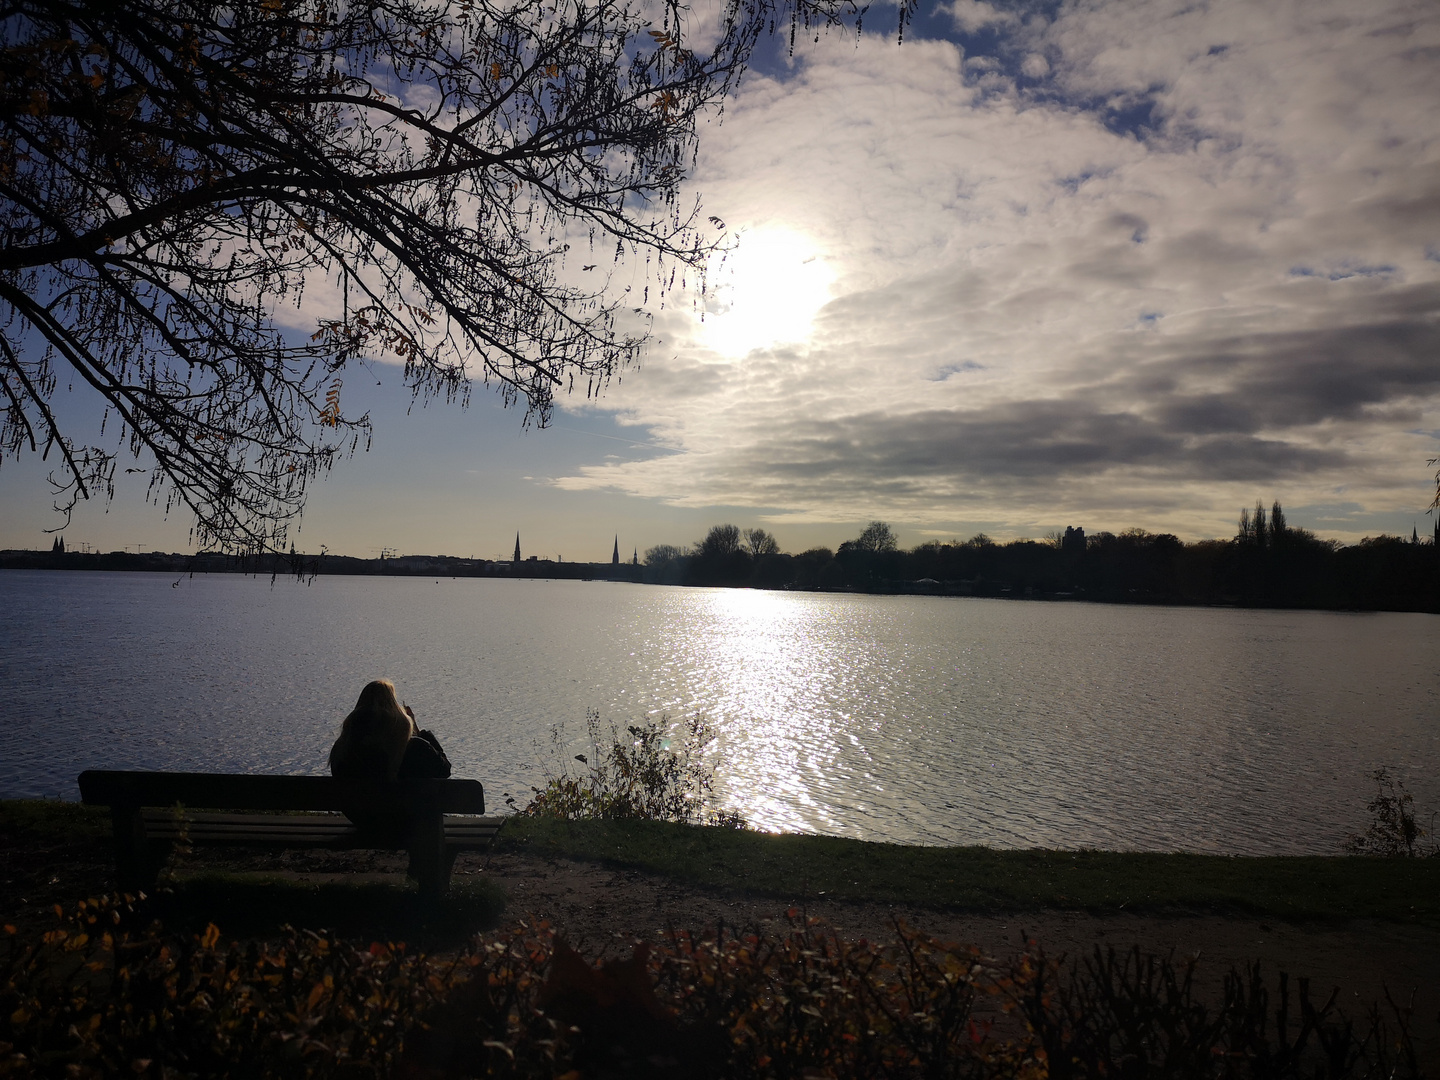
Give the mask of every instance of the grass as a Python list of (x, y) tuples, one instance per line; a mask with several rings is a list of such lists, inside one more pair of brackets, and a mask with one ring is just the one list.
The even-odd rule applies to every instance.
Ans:
[(77, 803), (54, 800), (0, 800), (0, 834), (12, 842), (22, 840), (51, 844), (109, 840), (111, 833), (111, 820), (108, 808), (88, 806)]
[[(508, 823), (497, 844), (501, 849), (595, 861), (647, 871), (698, 887), (755, 893), (800, 902), (819, 899), (905, 905), (987, 913), (1069, 909), (1094, 913), (1145, 912), (1244, 914), (1294, 920), (1373, 919), (1440, 927), (1440, 859), (1336, 857), (1230, 857), (1201, 855), (915, 847), (812, 836), (780, 835), (649, 821), (567, 821), (519, 817)], [(444, 908), (424, 920), (414, 913), (413, 890), (368, 882), (309, 884), (277, 877), (203, 874), (180, 881), (169, 917), (202, 928), (210, 919), (235, 932), (261, 932), (284, 923), (323, 925), (347, 932), (441, 937), (494, 924), (504, 909), (500, 886), (458, 879)], [(9, 851), (32, 845), (62, 857), (83, 850), (108, 863), (109, 819), (106, 810), (53, 801), (0, 801), (0, 835)]]
[(421, 904), (415, 887), (374, 881), (313, 883), (259, 874), (203, 873), (183, 876), (168, 890), (157, 893), (147, 911), (175, 932), (200, 933), (213, 921), (231, 938), (274, 937), (285, 925), (325, 929), (340, 936), (370, 940), (407, 941), (425, 948), (454, 946), (480, 931), (495, 928), (505, 909), (504, 887), (493, 881), (455, 880), (448, 895), (434, 907)]
[(640, 869), (701, 887), (740, 890), (797, 900), (818, 899), (899, 904), (992, 913), (1059, 908), (1101, 913), (1124, 911), (1174, 911), (1272, 916), (1289, 920), (1370, 918), (1440, 927), (1440, 859), (1329, 857), (1230, 857), (1201, 855), (915, 847), (814, 836), (780, 835), (644, 821), (565, 821), (519, 818), (507, 825), (500, 842), (509, 849), (589, 859)]
[[(278, 873), (239, 873), (205, 870), (205, 847), (181, 862), (177, 880), (148, 899), (145, 912), (179, 933), (200, 933), (212, 922), (239, 937), (274, 937), (287, 925), (327, 929), (342, 935), (379, 940), (404, 940), (426, 947), (452, 946), (499, 923), (505, 908), (504, 886), (491, 878), (457, 875), (447, 896), (437, 907), (419, 904), (416, 886), (395, 874), (391, 880), (305, 880)], [(7, 920), (48, 922), (51, 901), (67, 907), (78, 897), (103, 892), (114, 868), (109, 810), (50, 800), (0, 800), (0, 912)]]

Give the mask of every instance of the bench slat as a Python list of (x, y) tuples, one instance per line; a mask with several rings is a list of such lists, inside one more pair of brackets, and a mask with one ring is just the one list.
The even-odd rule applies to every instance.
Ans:
[[(260, 844), (292, 846), (314, 846), (367, 847), (366, 836), (342, 814), (278, 815), (198, 814), (186, 812), (184, 816), (183, 831), (190, 841), (205, 843)], [(473, 847), (487, 845), (504, 823), (503, 817), (476, 817), (450, 814), (443, 816), (446, 847)], [(141, 812), (147, 836), (159, 840), (175, 840), (181, 835), (182, 825), (171, 809), (147, 809)]]
[[(303, 825), (324, 826), (337, 823), (350, 827), (351, 823), (342, 813), (252, 814), (210, 812), (195, 812), (186, 806), (181, 812), (187, 821), (202, 821), (210, 825), (235, 824), (272, 824), (278, 827), (289, 825), (298, 826)], [(176, 812), (173, 807), (149, 807), (141, 810), (141, 814), (147, 823), (153, 822), (157, 823), (176, 820)]]

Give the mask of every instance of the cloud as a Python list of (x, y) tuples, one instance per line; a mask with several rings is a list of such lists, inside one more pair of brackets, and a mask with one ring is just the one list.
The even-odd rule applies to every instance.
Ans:
[(850, 521), (880, 514), (933, 531), (944, 522), (1001, 521), (1017, 532), (1071, 514), (1105, 526), (1141, 524), (1203, 535), (1231, 526), (1235, 508), (1261, 497), (1330, 505), (1341, 488), (1368, 513), (1425, 502), (1425, 461), (1440, 423), (1440, 224), (1440, 15), (1429, 4), (1219, 3), (1201, 6), (1155, 1), (1008, 11), (975, 2), (947, 8), (960, 31), (994, 33), (993, 56), (967, 55), (959, 40), (821, 40), (785, 77), (750, 80), (706, 139), (695, 179), (712, 211), (739, 228), (796, 230), (812, 239), (832, 272), (831, 301), (816, 314), (809, 339), (726, 359), (709, 350), (686, 310), (665, 312), (650, 360), (600, 404), (686, 453), (586, 467), (558, 481), (565, 488), (606, 488), (683, 505), (753, 506), (775, 520)]
[(962, 33), (971, 34), (996, 26), (1015, 26), (1020, 20), (1015, 13), (1002, 10), (982, 0), (956, 0), (953, 4), (941, 4), (938, 9), (951, 17), (957, 29)]
[(1039, 53), (1029, 53), (1021, 63), (1020, 70), (1022, 74), (1033, 79), (1043, 78), (1050, 73), (1051, 68), (1045, 57)]

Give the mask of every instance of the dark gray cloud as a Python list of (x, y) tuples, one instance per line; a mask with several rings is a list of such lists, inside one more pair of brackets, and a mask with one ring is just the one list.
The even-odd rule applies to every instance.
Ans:
[(1076, 397), (1061, 401), (1022, 401), (975, 413), (935, 410), (904, 415), (864, 414), (848, 417), (812, 433), (797, 432), (770, 445), (770, 471), (795, 483), (836, 480), (867, 485), (897, 477), (950, 477), (972, 487), (996, 487), (1019, 481), (1101, 475), (1116, 469), (1158, 469), (1197, 480), (1213, 479), (1269, 481), (1291, 470), (1343, 466), (1344, 452), (1309, 449), (1247, 433), (1188, 432), (1135, 412), (1105, 411), (1099, 401)]

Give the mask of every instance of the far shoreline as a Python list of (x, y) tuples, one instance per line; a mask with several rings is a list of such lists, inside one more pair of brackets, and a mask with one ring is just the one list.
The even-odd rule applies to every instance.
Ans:
[(566, 562), (533, 557), (519, 562), (443, 556), (399, 556), (372, 560), (334, 554), (238, 556), (214, 552), (191, 554), (152, 552), (53, 552), (0, 549), (0, 570), (175, 574), (180, 577), (216, 574), (293, 579), (303, 582), (322, 576), (577, 581), (853, 596), (920, 596), (968, 599), (984, 599), (1201, 609), (1440, 614), (1440, 603), (1427, 603), (1415, 596), (1409, 605), (1331, 605), (1311, 603), (1247, 603), (1236, 597), (1205, 599), (1177, 598), (1132, 590), (1130, 595), (1091, 594), (1084, 590), (1050, 590), (1010, 584), (1000, 580), (979, 581), (895, 580), (837, 587), (645, 580), (648, 567), (635, 563)]

